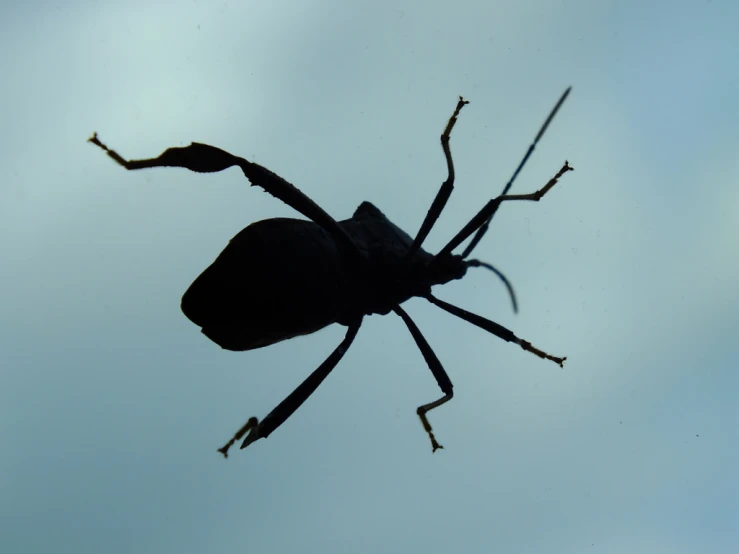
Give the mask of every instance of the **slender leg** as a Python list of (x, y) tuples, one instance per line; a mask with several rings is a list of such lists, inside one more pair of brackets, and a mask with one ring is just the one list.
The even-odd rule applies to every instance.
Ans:
[[(513, 183), (532, 154), (536, 146), (571, 91), (571, 87), (568, 87), (558, 101), (539, 130), (534, 140), (506, 185), (503, 190), (500, 196), (505, 196), (510, 189)], [(486, 232), (495, 210), (493, 209), (483, 222), (479, 222), (465, 237), (477, 230), (478, 232), (471, 243), (464, 252), (462, 256), (464, 258), (468, 257), (474, 248)], [(458, 240), (459, 234), (440, 253), (450, 254), (453, 249), (461, 243), (464, 239)], [(451, 247), (452, 242), (456, 245)]]
[(406, 259), (411, 259), (419, 249), (443, 210), (453, 190), (453, 186), (455, 177), (454, 167), (449, 144), (451, 132), (456, 122), (460, 112), (463, 106), (469, 103), (460, 96), (459, 100), (453, 114), (449, 120), (445, 129), (440, 138), (447, 165), (448, 173), (448, 177), (443, 183), (434, 200), (409, 250), (406, 255)]
[(359, 254), (354, 243), (343, 228), (326, 212), (306, 195), (289, 182), (264, 167), (233, 155), (221, 149), (209, 145), (193, 142), (189, 146), (169, 148), (156, 158), (129, 161), (120, 156), (117, 152), (109, 148), (98, 139), (96, 132), (88, 141), (103, 149), (110, 157), (127, 170), (133, 170), (158, 167), (179, 167), (202, 173), (218, 172), (237, 165), (253, 185), (257, 185), (273, 196), (279, 199), (325, 229), (338, 243), (343, 245), (355, 261), (359, 261)]
[(292, 415), (318, 387), (340, 361), (352, 343), (361, 325), (361, 319), (349, 327), (344, 339), (322, 364), (286, 398), (260, 422), (256, 417), (251, 417), (243, 427), (218, 451), (228, 458), (228, 449), (249, 431), (241, 446), (242, 449), (259, 439), (266, 438)]
[(516, 178), (530, 157), (539, 141), (544, 134), (553, 119), (570, 93), (572, 88), (570, 85), (564, 92), (550, 113), (538, 132), (534, 140), (528, 149), (525, 155), (509, 181), (502, 191), (501, 195), (507, 194)]
[(517, 337), (512, 331), (488, 319), (453, 305), (440, 300), (430, 294), (425, 298), (435, 305), (456, 316), (483, 329), (508, 342), (512, 342), (519, 345), (525, 350), (534, 354), (544, 359), (550, 360), (562, 367), (567, 357), (555, 357), (535, 347), (530, 343)]
[(408, 315), (399, 305), (392, 310), (402, 318), (412, 335), (424, 358), (444, 395), (443, 397), (435, 401), (421, 406), (417, 409), (417, 413), (421, 421), (424, 428), (428, 434), (432, 444), (432, 452), (444, 447), (437, 442), (433, 433), (432, 428), (426, 416), (427, 412), (451, 400), (453, 396), (453, 385), (445, 370), (423, 335), (413, 321)]
[(443, 257), (451, 255), (451, 252), (465, 240), (474, 232), (479, 229), (478, 234), (475, 238), (477, 242), (473, 241), (465, 250), (462, 256), (463, 258), (469, 255), (476, 244), (484, 234), (483, 230), (492, 218), (502, 202), (507, 201), (518, 200), (539, 201), (558, 181), (567, 171), (573, 170), (567, 160), (558, 173), (543, 187), (534, 193), (521, 195), (503, 195), (489, 201), (437, 255), (437, 257)]

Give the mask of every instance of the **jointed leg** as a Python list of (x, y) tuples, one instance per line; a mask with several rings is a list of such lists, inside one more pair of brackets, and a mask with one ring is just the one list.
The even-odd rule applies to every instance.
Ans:
[(551, 360), (562, 367), (567, 357), (555, 357), (535, 347), (529, 342), (519, 338), (510, 330), (488, 319), (453, 305), (440, 300), (429, 294), (426, 298), (433, 304), (458, 317), (483, 329), (508, 342), (513, 342), (523, 348), (523, 349), (536, 355), (543, 359)]
[(228, 457), (228, 451), (231, 446), (249, 432), (241, 446), (242, 449), (259, 439), (266, 438), (292, 415), (318, 387), (339, 362), (349, 348), (357, 334), (361, 324), (361, 320), (348, 328), (345, 338), (321, 365), (302, 383), (260, 422), (253, 416), (233, 437), (228, 443), (218, 450), (224, 457)]
[[(501, 193), (501, 197), (506, 195), (515, 180), (533, 152), (537, 144), (544, 134), (553, 119), (570, 93), (572, 87), (568, 87), (559, 99), (545, 121), (540, 128), (536, 136), (516, 169)], [(477, 222), (475, 226), (467, 233), (467, 227), (450, 242), (439, 254), (449, 254), (468, 236), (476, 230), (478, 231), (473, 240), (465, 250), (462, 256), (464, 258), (468, 257), (487, 230), (489, 223), (492, 218), (497, 207), (497, 204), (482, 221)], [(460, 238), (464, 231), (464, 238)]]
[(393, 311), (402, 318), (411, 333), (425, 360), (445, 396), (433, 402), (420, 406), (417, 411), (423, 426), (428, 434), (432, 444), (432, 452), (444, 447), (437, 442), (433, 433), (432, 428), (426, 416), (427, 412), (451, 400), (453, 396), (453, 385), (445, 370), (423, 335), (409, 316), (400, 306), (396, 306)]
[(419, 249), (443, 210), (453, 190), (453, 186), (455, 177), (454, 167), (449, 144), (451, 131), (456, 123), (459, 114), (463, 106), (469, 103), (460, 96), (458, 103), (453, 114), (449, 120), (445, 129), (440, 138), (447, 165), (448, 175), (437, 194), (409, 250), (406, 255), (408, 259), (412, 258)]
[(193, 142), (189, 146), (169, 148), (156, 158), (128, 161), (100, 141), (96, 132), (88, 141), (103, 149), (112, 159), (128, 170), (133, 170), (158, 167), (179, 167), (202, 173), (218, 172), (237, 165), (253, 185), (257, 185), (273, 196), (279, 199), (319, 225), (329, 232), (338, 243), (344, 245), (348, 255), (359, 261), (359, 254), (353, 242), (344, 230), (330, 215), (292, 184), (264, 167), (233, 155), (223, 150), (209, 145)]
[(543, 187), (539, 190), (531, 194), (498, 196), (498, 197), (489, 201), (437, 255), (441, 257), (447, 256), (474, 232), (478, 231), (476, 236), (461, 256), (464, 257), (468, 256), (487, 230), (487, 225), (494, 215), (501, 203), (505, 201), (518, 200), (539, 201), (558, 181), (567, 171), (573, 170), (567, 160), (557, 174)]

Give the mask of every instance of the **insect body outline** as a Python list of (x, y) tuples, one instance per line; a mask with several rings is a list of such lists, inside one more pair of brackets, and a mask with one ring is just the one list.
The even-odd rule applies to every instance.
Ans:
[[(403, 320), (444, 395), (416, 409), (434, 451), (440, 448), (426, 414), (453, 398), (453, 383), (425, 337), (400, 304), (413, 297), (421, 297), (448, 312), (534, 354), (562, 366), (566, 358), (552, 356), (493, 321), (434, 297), (430, 288), (463, 278), (470, 267), (484, 267), (495, 273), (507, 287), (515, 312), (517, 305), (513, 289), (503, 274), (490, 264), (468, 257), (484, 235), (499, 206), (506, 201), (539, 201), (571, 167), (567, 161), (546, 185), (532, 194), (509, 195), (510, 188), (572, 88), (566, 88), (500, 195), (490, 201), (435, 255), (424, 250), (421, 246), (442, 212), (454, 187), (455, 176), (449, 141), (461, 109), (469, 102), (461, 97), (440, 138), (448, 172), (417, 234), (412, 238), (369, 202), (362, 202), (350, 219), (336, 221), (311, 199), (286, 180), (266, 168), (218, 148), (200, 143), (166, 149), (158, 158), (126, 160), (99, 140), (96, 132), (89, 140), (127, 170), (161, 167), (179, 167), (202, 173), (218, 172), (237, 165), (253, 185), (259, 186), (309, 219), (272, 218), (252, 223), (234, 236), (215, 261), (200, 274), (182, 296), (181, 310), (211, 340), (227, 350), (248, 351), (302, 335), (310, 334), (337, 322), (348, 328), (343, 340), (319, 367), (261, 421), (252, 416), (219, 451), (227, 458), (229, 447), (243, 438), (241, 448), (269, 435), (290, 417), (338, 364), (359, 331), (365, 315), (395, 313)], [(473, 238), (461, 254), (452, 254), (469, 237)]]

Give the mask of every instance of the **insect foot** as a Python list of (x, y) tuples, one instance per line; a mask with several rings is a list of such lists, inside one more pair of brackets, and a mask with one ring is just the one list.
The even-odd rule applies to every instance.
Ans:
[(432, 453), (436, 453), (436, 450), (444, 448), (436, 439), (429, 421), (426, 416), (427, 412), (447, 402), (452, 399), (453, 393), (450, 388), (450, 392), (439, 399), (435, 401), (421, 406), (417, 409), (417, 413), (431, 441), (432, 447)]
[(435, 453), (439, 449), (444, 449), (443, 445), (439, 444), (435, 437), (430, 424), (426, 416), (427, 411), (426, 406), (422, 406), (417, 409), (418, 416), (421, 420), (422, 424), (428, 435), (431, 441), (432, 447), (432, 453)]
[(226, 459), (228, 456), (228, 451), (233, 444), (244, 436), (248, 431), (249, 433), (241, 447), (242, 449), (244, 448), (259, 438), (259, 423), (257, 417), (251, 417), (244, 426), (240, 428), (228, 443), (218, 450)]

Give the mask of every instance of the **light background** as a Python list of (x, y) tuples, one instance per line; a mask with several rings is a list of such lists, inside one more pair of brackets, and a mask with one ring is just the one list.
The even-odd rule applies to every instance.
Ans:
[[(739, 155), (739, 4), (731, 1), (373, 2), (30, 2), (4, 5), (0, 15), (2, 64), (0, 156), (0, 551), (4, 553), (511, 553), (735, 553), (739, 547), (739, 377)], [(237, 231), (252, 221), (296, 213), (248, 183), (236, 169), (209, 176), (171, 169), (127, 173), (85, 141), (92, 131), (127, 158), (151, 157), (172, 146), (204, 141), (261, 163), (293, 182), (339, 220), (348, 217), (362, 200), (372, 201), (409, 233), (415, 233), (446, 172), (438, 137), (460, 94), (470, 99), (451, 138), (458, 177), (453, 197), (425, 246), (435, 251), (503, 186), (553, 103), (568, 84), (573, 92), (513, 190), (521, 194), (539, 188), (568, 158), (575, 168), (540, 204), (504, 205), (476, 255), (505, 270), (519, 294), (522, 312), (514, 317), (501, 283), (481, 269), (437, 291), (437, 296), (493, 318), (544, 349), (570, 358), (562, 370), (418, 300), (405, 305), (453, 377), (456, 397), (430, 417), (444, 450), (433, 455), (414, 408), (440, 395), (404, 324), (395, 316), (367, 318), (352, 349), (314, 396), (278, 432), (224, 461), (215, 451), (250, 415), (264, 416), (327, 356), (344, 335), (341, 326), (247, 354), (220, 351), (179, 310), (180, 295)]]

